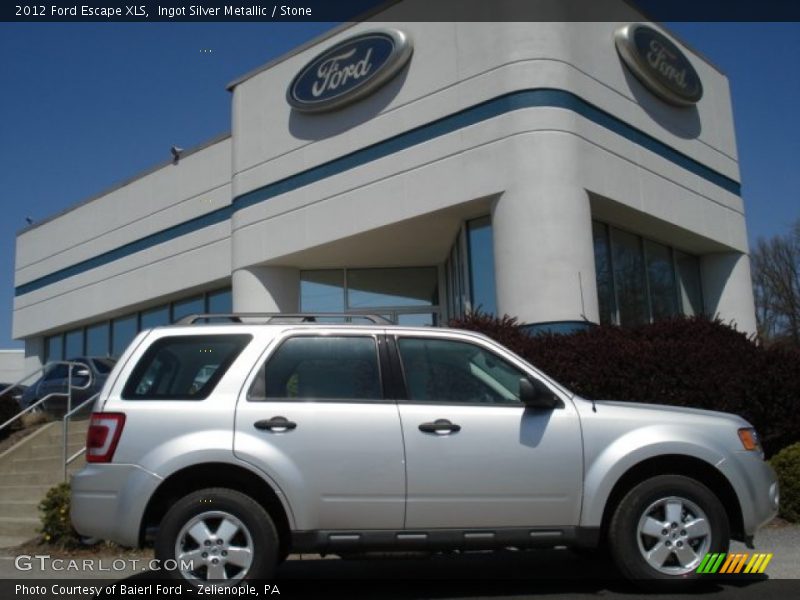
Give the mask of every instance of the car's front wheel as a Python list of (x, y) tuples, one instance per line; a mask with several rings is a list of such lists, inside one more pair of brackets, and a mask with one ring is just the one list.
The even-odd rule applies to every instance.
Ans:
[(608, 542), (614, 561), (624, 576), (649, 587), (684, 586), (694, 584), (699, 576), (696, 572), (706, 553), (727, 552), (730, 539), (729, 524), (726, 511), (715, 494), (699, 481), (681, 475), (665, 475), (651, 478), (636, 485), (625, 495), (614, 513), (608, 529)]
[(245, 579), (263, 579), (271, 576), (277, 563), (279, 545), (276, 530), (270, 517), (263, 507), (249, 496), (228, 488), (210, 488), (194, 492), (182, 498), (171, 507), (163, 519), (156, 538), (155, 555), (161, 565), (171, 576), (195, 584), (235, 584)]

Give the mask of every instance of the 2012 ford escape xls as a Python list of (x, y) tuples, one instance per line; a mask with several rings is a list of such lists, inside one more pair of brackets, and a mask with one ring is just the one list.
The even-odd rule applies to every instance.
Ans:
[(289, 318), (236, 318), (230, 323), (209, 322), (208, 316), (140, 333), (116, 365), (98, 399), (87, 436), (87, 466), (72, 479), (72, 522), (79, 533), (137, 547), (154, 536), (156, 558), (180, 560), (175, 576), (197, 582), (269, 577), (290, 551), (349, 554), (371, 551), (429, 551), (566, 546), (607, 549), (627, 578), (667, 584), (690, 582), (706, 552), (726, 552), (731, 538), (751, 543), (755, 531), (777, 513), (779, 488), (751, 426), (738, 416), (701, 410), (582, 399), (491, 339), (465, 330), (395, 327), (375, 319), (367, 325), (334, 324)]

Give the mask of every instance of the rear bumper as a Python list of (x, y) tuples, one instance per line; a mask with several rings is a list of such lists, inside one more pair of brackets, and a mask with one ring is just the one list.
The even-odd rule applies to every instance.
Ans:
[(71, 520), (76, 531), (81, 535), (112, 541), (124, 546), (134, 547), (139, 545), (140, 527), (147, 503), (163, 479), (136, 465), (118, 464), (89, 464), (83, 469), (74, 475), (71, 481)]

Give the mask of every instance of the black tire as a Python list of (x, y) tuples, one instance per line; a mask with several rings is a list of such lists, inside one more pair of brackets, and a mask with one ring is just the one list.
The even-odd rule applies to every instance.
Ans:
[[(681, 475), (663, 475), (646, 480), (633, 487), (623, 498), (613, 514), (608, 531), (608, 545), (615, 563), (623, 575), (640, 586), (650, 589), (675, 589), (688, 588), (697, 584), (702, 576), (695, 571), (706, 553), (727, 552), (730, 540), (729, 520), (726, 511), (715, 494), (699, 481)], [(653, 566), (661, 562), (661, 567)], [(680, 518), (674, 518), (680, 512)]]
[[(267, 511), (252, 498), (240, 492), (225, 488), (208, 488), (191, 493), (176, 502), (168, 511), (160, 524), (155, 544), (155, 557), (160, 561), (163, 568), (173, 565), (172, 561), (177, 561), (179, 568), (165, 571), (167, 576), (195, 584), (216, 583), (225, 583), (220, 573), (231, 583), (245, 579), (265, 579), (271, 577), (278, 562), (279, 541), (275, 526)], [(179, 547), (185, 559), (193, 562), (194, 569), (181, 569)], [(204, 531), (210, 534), (197, 539), (186, 530), (196, 526), (196, 532)], [(244, 546), (249, 546), (251, 559), (248, 565)], [(205, 545), (206, 537), (210, 543)]]

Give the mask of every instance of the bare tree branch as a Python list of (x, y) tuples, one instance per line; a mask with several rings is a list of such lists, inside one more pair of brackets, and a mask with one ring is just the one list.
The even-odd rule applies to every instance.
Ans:
[(759, 239), (751, 256), (757, 322), (760, 337), (765, 343), (788, 342), (800, 347), (800, 218), (793, 225), (788, 234), (767, 239)]

